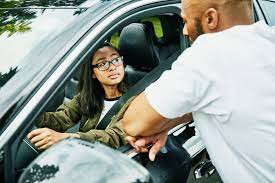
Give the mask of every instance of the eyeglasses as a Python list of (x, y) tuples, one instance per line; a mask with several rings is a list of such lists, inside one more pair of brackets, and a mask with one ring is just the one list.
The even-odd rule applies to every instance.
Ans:
[(116, 67), (118, 67), (122, 65), (123, 63), (123, 56), (115, 58), (113, 60), (109, 61), (105, 61), (98, 63), (94, 65), (92, 65), (92, 68), (96, 68), (95, 67), (99, 69), (100, 71), (104, 71), (108, 70), (111, 64), (112, 64)]

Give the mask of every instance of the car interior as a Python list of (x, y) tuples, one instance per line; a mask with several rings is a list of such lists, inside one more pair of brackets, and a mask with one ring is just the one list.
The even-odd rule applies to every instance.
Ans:
[[(162, 33), (161, 37), (157, 37), (153, 22), (146, 19), (139, 22), (132, 23), (129, 25), (118, 31), (120, 37), (115, 41), (113, 43), (114, 45), (118, 45), (118, 49), (121, 55), (123, 55), (126, 66), (125, 70), (127, 76), (126, 81), (129, 85), (133, 85), (137, 83), (141, 78), (165, 61), (171, 56), (175, 53), (181, 51), (181, 45), (180, 40), (181, 30), (179, 24), (180, 19), (174, 15), (161, 15), (157, 17), (161, 24), (161, 29)], [(75, 73), (72, 78), (68, 81), (63, 90), (60, 90), (53, 100), (48, 104), (45, 111), (55, 111), (61, 104), (69, 101), (73, 98), (77, 91), (77, 85), (80, 78), (80, 67)], [(107, 40), (110, 41), (112, 37)]]
[[(130, 97), (136, 95), (141, 92), (151, 83), (158, 79), (165, 70), (170, 69), (172, 64), (180, 54), (185, 49), (190, 45), (189, 41), (181, 33), (183, 25), (181, 18), (179, 16), (171, 14), (164, 14), (152, 17), (133, 22), (117, 31), (113, 36), (106, 39), (116, 45), (121, 55), (123, 55), (126, 66), (125, 68), (126, 74), (126, 81), (131, 87), (124, 97), (124, 102)], [(150, 173), (159, 178), (157, 182), (164, 180), (169, 183), (169, 177), (175, 179), (176, 174), (179, 175), (178, 180), (187, 180), (191, 166), (191, 162), (190, 157), (186, 157), (186, 152), (182, 152), (179, 148), (187, 139), (193, 136), (193, 128), (191, 133), (187, 133), (179, 138), (169, 140), (170, 146), (170, 150), (174, 152), (173, 156), (176, 160), (172, 161), (165, 156), (165, 154), (169, 155), (169, 149), (166, 153), (164, 152), (159, 164), (158, 165), (158, 170), (149, 162), (147, 156), (141, 155), (135, 157), (134, 159), (151, 171)], [(79, 67), (61, 90), (59, 90), (46, 106), (43, 111), (54, 111), (63, 103), (69, 102), (75, 95), (77, 91), (77, 86), (80, 79), (80, 67)], [(36, 158), (39, 153), (33, 145), (25, 138), (23, 142), (20, 146), (16, 158), (16, 166), (18, 178), (32, 160)], [(128, 145), (120, 148), (119, 151), (124, 152), (128, 151), (132, 148)], [(68, 130), (68, 132), (75, 132), (79, 129), (79, 124)], [(178, 171), (182, 171), (186, 173), (173, 172), (172, 167), (178, 167)], [(179, 159), (185, 160), (186, 163), (178, 162)], [(114, 105), (113, 107), (115, 108), (120, 105)], [(177, 164), (172, 164), (168, 162), (174, 162)]]

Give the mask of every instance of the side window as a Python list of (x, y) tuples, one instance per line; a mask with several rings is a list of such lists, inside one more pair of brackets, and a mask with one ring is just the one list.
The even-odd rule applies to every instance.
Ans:
[(260, 1), (260, 3), (266, 16), (268, 20), (269, 22), (270, 20), (271, 25), (275, 25), (275, 1)]

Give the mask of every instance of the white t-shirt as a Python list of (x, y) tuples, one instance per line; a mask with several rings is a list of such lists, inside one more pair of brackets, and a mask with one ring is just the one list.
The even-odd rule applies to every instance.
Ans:
[(104, 106), (100, 117), (99, 122), (100, 123), (103, 118), (111, 108), (116, 102), (120, 97), (112, 99), (105, 99), (104, 102)]
[(171, 70), (164, 72), (160, 79), (147, 88), (145, 92), (147, 98), (154, 109), (167, 118), (173, 118), (181, 116), (186, 113), (193, 112), (194, 120), (213, 163), (217, 169), (224, 182), (240, 183), (267, 182), (275, 182), (275, 27), (271, 28), (263, 22), (259, 22), (252, 25), (244, 26), (236, 26), (222, 32), (202, 35), (194, 43), (191, 48), (187, 49), (177, 60), (172, 66)]

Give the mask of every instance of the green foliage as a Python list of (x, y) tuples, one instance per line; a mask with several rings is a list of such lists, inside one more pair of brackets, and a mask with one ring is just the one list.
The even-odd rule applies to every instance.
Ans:
[(16, 33), (24, 33), (29, 31), (32, 29), (28, 26), (30, 23), (21, 22), (23, 23), (13, 24), (8, 24), (1, 27), (0, 28), (0, 35), (4, 33), (5, 32), (7, 32), (9, 37)]
[(24, 9), (9, 9), (19, 6), (22, 1), (10, 1), (6, 2), (2, 2), (0, 3), (0, 7), (6, 8), (4, 9), (0, 9), (0, 35), (1, 35), (5, 32), (7, 32), (9, 37), (16, 33), (23, 33), (27, 32), (31, 30), (31, 27), (28, 25), (31, 23), (30, 20), (36, 17), (35, 14), (36, 12), (30, 10)]
[(118, 48), (119, 38), (119, 34), (117, 31), (111, 38), (110, 43), (116, 47), (117, 48)]

